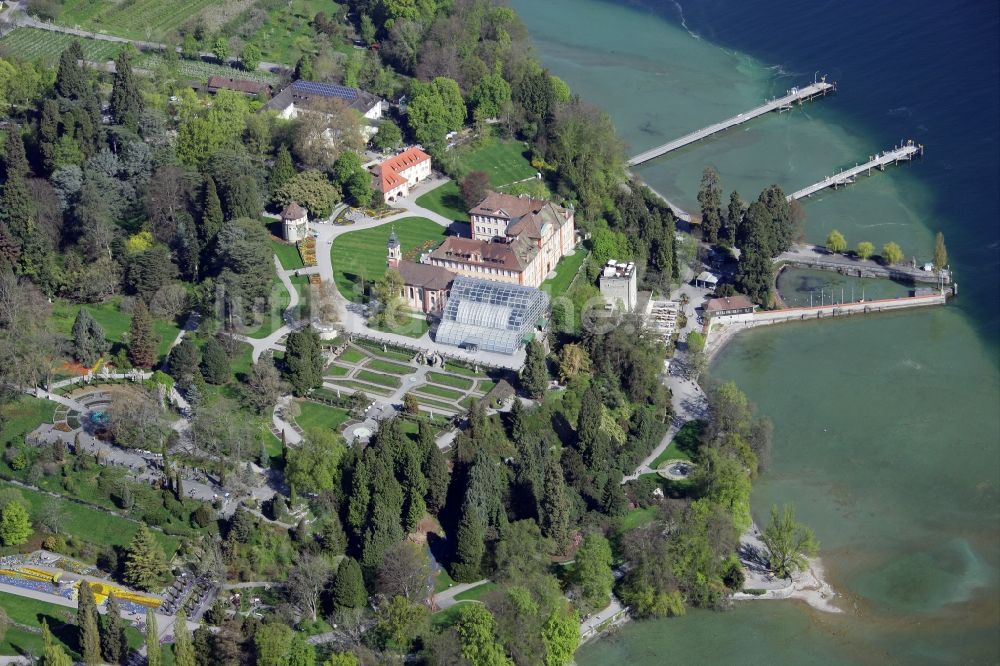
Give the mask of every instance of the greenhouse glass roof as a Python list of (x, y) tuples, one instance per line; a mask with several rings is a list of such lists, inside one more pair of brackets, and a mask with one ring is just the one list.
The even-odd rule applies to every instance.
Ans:
[(543, 318), (548, 306), (548, 296), (535, 288), (467, 277), (457, 277), (453, 283), (442, 316), (436, 338), (436, 342), (469, 348), (472, 344), (484, 351), (513, 354), (525, 339), (529, 339), (536, 322)]

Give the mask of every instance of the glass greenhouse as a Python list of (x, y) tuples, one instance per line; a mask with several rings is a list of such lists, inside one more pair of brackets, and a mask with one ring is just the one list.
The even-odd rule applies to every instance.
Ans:
[(461, 347), (508, 354), (512, 354), (525, 342), (529, 340), (535, 326), (545, 315), (548, 304), (548, 296), (536, 288), (466, 277), (455, 277), (441, 319), (436, 338), (437, 342)]

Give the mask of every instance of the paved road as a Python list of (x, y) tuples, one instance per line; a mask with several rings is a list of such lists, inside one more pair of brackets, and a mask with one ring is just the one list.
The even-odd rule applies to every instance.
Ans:
[(455, 596), (469, 590), (473, 589), (489, 582), (489, 579), (484, 579), (474, 582), (457, 584), (440, 593), (436, 593), (433, 598), (435, 604), (439, 610), (443, 610), (455, 605), (459, 601), (455, 600)]
[(625, 609), (620, 603), (616, 597), (613, 597), (611, 603), (604, 609), (582, 621), (580, 627), (581, 638), (586, 639), (590, 638), (598, 629), (602, 625), (613, 618)]

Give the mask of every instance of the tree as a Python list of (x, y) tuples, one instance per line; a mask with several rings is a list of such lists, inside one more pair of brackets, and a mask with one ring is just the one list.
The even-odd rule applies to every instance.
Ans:
[(893, 265), (903, 261), (903, 253), (899, 245), (894, 242), (888, 242), (883, 246), (881, 256), (884, 262), (888, 265)]
[(177, 382), (181, 387), (186, 387), (193, 381), (194, 375), (198, 370), (200, 361), (198, 347), (189, 337), (185, 337), (182, 341), (171, 349), (168, 358), (168, 372)]
[(466, 503), (456, 534), (455, 557), (452, 567), (452, 575), (455, 580), (462, 582), (472, 582), (480, 579), (482, 572), (482, 564), (485, 553), (485, 528), (477, 513)]
[(359, 666), (360, 662), (356, 656), (350, 653), (345, 652), (343, 653), (332, 653), (323, 665), (324, 666)]
[(33, 532), (28, 511), (20, 501), (10, 501), (5, 504), (0, 512), (0, 544), (7, 546), (19, 545), (27, 542)]
[(933, 262), (935, 269), (940, 271), (948, 265), (948, 256), (943, 234), (940, 230), (935, 237), (935, 241), (933, 258)]
[(795, 521), (794, 509), (786, 504), (780, 512), (777, 506), (772, 506), (770, 521), (761, 538), (768, 552), (770, 569), (779, 577), (785, 578), (790, 576), (796, 571), (808, 568), (807, 558), (816, 554), (818, 550), (818, 544), (811, 530)]
[(277, 151), (274, 165), (270, 171), (269, 182), (270, 189), (272, 196), (281, 189), (283, 185), (296, 175), (296, 170), (287, 144), (282, 143)]
[(460, 129), (464, 123), (466, 115), (466, 108), (457, 81), (444, 77), (437, 77), (428, 83), (416, 83), (407, 110), (407, 120), (414, 135), (419, 142), (433, 151), (443, 148), (445, 135), (450, 131)]
[(323, 360), (318, 333), (311, 326), (289, 333), (286, 344), (286, 352), (284, 360), (286, 378), (291, 384), (296, 395), (304, 395), (322, 384), (322, 376)]
[(602, 267), (611, 259), (615, 259), (619, 261), (630, 259), (631, 253), (627, 236), (622, 232), (600, 227), (593, 235), (591, 242), (592, 253), (591, 260), (595, 266)]
[(490, 182), (489, 175), (483, 171), (472, 171), (461, 180), (459, 185), (463, 200), (467, 208), (471, 209), (482, 201), (488, 193), (490, 188)]
[(159, 639), (159, 633), (157, 623), (156, 616), (152, 609), (147, 609), (146, 616), (145, 643), (147, 654), (147, 666), (161, 666), (162, 662), (162, 650)]
[(385, 119), (380, 122), (376, 133), (372, 140), (373, 145), (377, 148), (383, 151), (393, 150), (402, 144), (402, 133), (398, 125), (389, 119)]
[(409, 652), (410, 648), (414, 642), (430, 629), (430, 612), (427, 607), (419, 603), (414, 603), (401, 596), (396, 596), (386, 603), (381, 604), (376, 612), (376, 623), (373, 629), (376, 643), (381, 649), (394, 648), (401, 652)]
[(135, 367), (147, 369), (151, 368), (156, 361), (157, 345), (157, 337), (153, 329), (152, 318), (145, 302), (141, 299), (136, 299), (129, 332), (128, 355), (129, 360)]
[(570, 506), (566, 491), (562, 467), (557, 459), (553, 457), (546, 464), (541, 505), (541, 525), (543, 534), (554, 541), (558, 548), (562, 551), (569, 545), (570, 535)]
[(686, 337), (687, 348), (690, 353), (695, 354), (702, 352), (704, 350), (705, 342), (705, 338), (703, 334), (697, 331), (691, 331)]
[(847, 243), (843, 235), (836, 229), (831, 231), (826, 240), (826, 247), (829, 252), (837, 254), (845, 252), (847, 248)]
[(402, 402), (404, 412), (413, 415), (419, 414), (419, 403), (416, 396), (412, 393), (408, 392), (404, 394)]
[(543, 644), (545, 648), (545, 666), (564, 666), (573, 663), (573, 656), (580, 641), (580, 623), (577, 613), (564, 609), (555, 609), (543, 625), (541, 635)]
[(74, 357), (85, 366), (91, 366), (109, 349), (104, 330), (93, 318), (86, 308), (81, 307), (76, 316), (72, 330), (72, 347)]
[(257, 69), (261, 61), (262, 54), (259, 47), (249, 41), (243, 48), (240, 55), (240, 60), (243, 67), (246, 71), (253, 71)]
[(703, 236), (707, 242), (715, 244), (719, 239), (719, 232), (722, 227), (721, 190), (719, 175), (713, 167), (708, 167), (704, 170), (697, 198), (701, 209), (701, 219)]
[(287, 666), (315, 666), (316, 660), (316, 648), (311, 644), (306, 642), (306, 639), (302, 632), (296, 632), (293, 637), (289, 651)]
[(201, 349), (202, 355), (200, 367), (204, 380), (211, 384), (220, 385), (228, 383), (232, 376), (229, 357), (219, 340), (215, 338), (209, 338)]
[(596, 533), (590, 533), (583, 540), (575, 556), (573, 575), (574, 581), (580, 588), (582, 602), (591, 608), (602, 608), (607, 604), (614, 581), (614, 574), (612, 568), (612, 555), (609, 541), (603, 536)]
[(511, 88), (503, 76), (501, 60), (497, 59), (493, 73), (484, 76), (469, 90), (469, 103), (474, 113), (483, 118), (498, 118), (501, 111), (511, 100)]
[(778, 185), (771, 185), (761, 193), (758, 201), (764, 205), (771, 221), (770, 228), (770, 235), (769, 256), (773, 257), (789, 249), (797, 233), (796, 223), (786, 196)]
[(427, 596), (429, 591), (428, 586), (432, 573), (425, 549), (421, 546), (410, 542), (405, 541), (396, 544), (387, 550), (383, 559), (377, 570), (378, 591), (387, 598), (401, 597), (412, 603), (421, 603)]
[(198, 229), (198, 233), (202, 248), (206, 250), (214, 249), (213, 244), (224, 223), (224, 217), (215, 181), (211, 176), (206, 176), (203, 193), (201, 223)]
[(370, 174), (363, 166), (357, 152), (346, 150), (337, 157), (332, 170), (334, 183), (340, 188), (345, 199), (355, 206), (366, 206), (370, 204), (373, 192), (371, 183), (372, 179)]
[(43, 650), (40, 662), (40, 666), (73, 666), (73, 660), (65, 652), (61, 646), (55, 643), (51, 631), (49, 630), (47, 621), (43, 618), (41, 627), (42, 633)]
[(219, 61), (224, 62), (227, 60), (229, 53), (229, 43), (227, 38), (221, 35), (215, 39), (212, 48), (212, 53)]
[(427, 482), (427, 492), (425, 496), (425, 504), (429, 512), (436, 514), (444, 507), (450, 481), (450, 474), (447, 462), (443, 453), (436, 445), (430, 425), (425, 421), (421, 421), (419, 434), (422, 442), (424, 442), (425, 454), (422, 470)]
[(187, 625), (187, 618), (185, 613), (182, 609), (175, 617), (174, 626), (174, 641), (172, 648), (175, 666), (197, 666), (198, 661), (196, 657), (195, 650), (191, 635)]
[(482, 604), (465, 605), (460, 611), (458, 620), (455, 625), (462, 644), (462, 656), (473, 666), (513, 666), (513, 661), (508, 658), (496, 635), (496, 624), (495, 619), (488, 609)]
[(403, 281), (398, 269), (388, 269), (385, 273), (375, 284), (373, 288), (373, 295), (379, 306), (377, 310), (372, 316), (374, 325), (378, 327), (390, 329), (398, 327), (400, 318), (404, 316), (401, 311), (403, 306), (401, 296), (403, 285)]
[(294, 201), (307, 209), (313, 218), (325, 218), (329, 216), (334, 205), (340, 198), (336, 189), (322, 172), (314, 170), (309, 170), (294, 175), (274, 191), (273, 197), (276, 203), (284, 205)]
[(559, 354), (559, 375), (562, 382), (567, 383), (581, 374), (586, 374), (590, 372), (591, 362), (589, 355), (583, 346), (575, 343), (570, 343), (563, 346)]
[(115, 72), (113, 86), (110, 101), (111, 112), (116, 124), (125, 126), (134, 131), (137, 129), (139, 118), (143, 110), (144, 104), (131, 64), (132, 59), (135, 49), (131, 45), (127, 45), (119, 51), (115, 61)]
[(744, 211), (744, 204), (738, 192), (734, 190), (730, 195), (727, 211), (726, 224), (724, 228), (723, 240), (728, 244), (732, 244), (735, 240), (737, 231), (742, 222)]
[(553, 542), (543, 536), (536, 520), (525, 519), (512, 522), (504, 530), (494, 549), (494, 558), (496, 566), (495, 580), (514, 582), (522, 581), (546, 574), (550, 565), (549, 557), (554, 549)]
[(311, 555), (302, 555), (290, 571), (288, 581), (288, 590), (290, 594), (290, 601), (303, 615), (309, 617), (314, 623), (319, 615), (321, 595), (330, 580), (332, 570), (330, 564), (323, 556)]
[(271, 358), (262, 356), (251, 368), (250, 374), (241, 385), (244, 399), (257, 413), (263, 413), (269, 409), (275, 404), (283, 389), (280, 375)]
[(340, 563), (335, 576), (332, 588), (332, 597), (335, 608), (339, 610), (363, 608), (367, 604), (368, 595), (359, 563), (351, 557), (345, 557)]
[(285, 477), (287, 482), (302, 491), (313, 493), (328, 492), (334, 490), (339, 481), (338, 467), (346, 449), (343, 439), (336, 432), (315, 428), (311, 428), (306, 431), (302, 444), (294, 449), (289, 449), (286, 455)]
[(257, 666), (286, 666), (293, 636), (293, 629), (285, 624), (275, 623), (268, 623), (259, 627), (254, 637), (257, 658), (256, 662)]
[(78, 589), (77, 623), (80, 649), (87, 666), (95, 666), (101, 663), (101, 637), (99, 632), (98, 615), (95, 599), (89, 581), (82, 581)]
[(130, 585), (143, 590), (151, 590), (156, 588), (161, 581), (168, 569), (162, 550), (150, 531), (144, 524), (140, 524), (138, 531), (128, 547), (125, 568), (125, 581)]
[(537, 399), (543, 396), (548, 383), (549, 376), (545, 356), (544, 346), (536, 339), (532, 339), (526, 346), (526, 360), (520, 376), (522, 387), (529, 397)]
[(22, 135), (16, 131), (12, 131), (7, 134), (4, 146), (3, 169), (5, 180), (16, 179), (22, 179), (28, 174), (29, 168), (27, 161)]
[(874, 253), (874, 245), (870, 242), (866, 241), (862, 241), (857, 244), (856, 253), (859, 258), (863, 260), (869, 259)]
[(128, 648), (124, 625), (121, 615), (121, 609), (116, 596), (112, 593), (108, 598), (107, 608), (103, 620), (100, 634), (101, 640), (101, 651), (106, 661), (112, 664), (120, 664), (124, 660)]

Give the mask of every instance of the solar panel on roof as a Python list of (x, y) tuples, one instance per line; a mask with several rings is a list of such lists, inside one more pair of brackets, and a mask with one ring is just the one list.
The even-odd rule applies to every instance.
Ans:
[(360, 90), (339, 85), (299, 80), (292, 84), (293, 89), (301, 92), (329, 97), (333, 97), (348, 100), (354, 100), (358, 98)]

